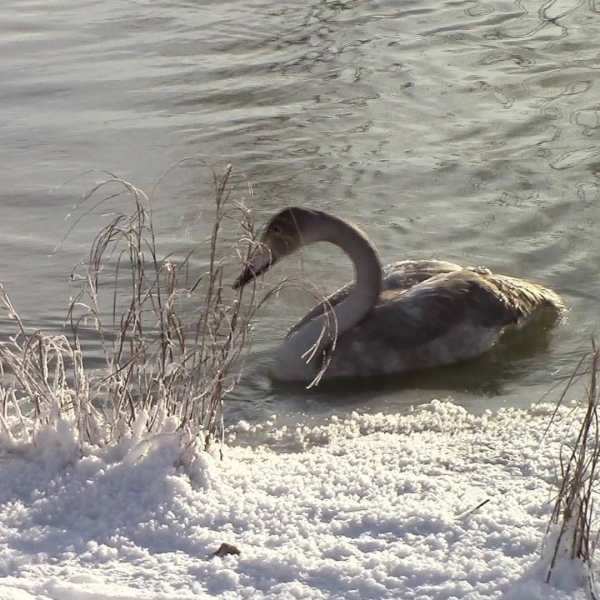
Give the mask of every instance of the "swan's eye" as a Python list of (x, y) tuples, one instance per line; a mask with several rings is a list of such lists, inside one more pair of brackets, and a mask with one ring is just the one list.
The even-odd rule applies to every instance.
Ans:
[(278, 225), (276, 224), (272, 226), (272, 230), (275, 234), (280, 235), (282, 234), (282, 229), (281, 225)]

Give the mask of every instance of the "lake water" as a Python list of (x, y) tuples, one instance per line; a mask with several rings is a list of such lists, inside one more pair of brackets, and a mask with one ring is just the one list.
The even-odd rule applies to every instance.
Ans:
[[(99, 211), (82, 220), (56, 252), (52, 252), (71, 225), (64, 220), (72, 206), (102, 175), (86, 171), (104, 168), (148, 190), (171, 165), (188, 156), (201, 156), (219, 169), (231, 162), (252, 182), (253, 196), (246, 198), (260, 222), (284, 205), (297, 204), (328, 210), (355, 221), (371, 236), (385, 263), (404, 258), (440, 258), (536, 280), (557, 289), (571, 308), (567, 320), (548, 335), (512, 339), (488, 356), (468, 364), (377, 384), (346, 385), (309, 392), (275, 386), (268, 377), (269, 358), (284, 332), (312, 304), (309, 296), (284, 294), (265, 308), (256, 324), (256, 341), (244, 378), (230, 401), (230, 416), (259, 419), (272, 413), (317, 415), (350, 409), (399, 411), (417, 403), (449, 395), (474, 410), (504, 405), (527, 406), (570, 372), (588, 346), (598, 320), (600, 237), (600, 5), (594, 0), (552, 0), (544, 2), (396, 0), (377, 1), (225, 0), (198, 2), (109, 0), (49, 2), (20, 0), (0, 5), (0, 166), (1, 171), (0, 278), (27, 324), (51, 331), (62, 326), (69, 295), (68, 275), (104, 222)], [(211, 209), (208, 173), (189, 165), (164, 180), (154, 206), (157, 228), (166, 247), (188, 249), (206, 236), (205, 222), (193, 217)], [(353, 276), (348, 260), (328, 247), (312, 247), (303, 254), (302, 275), (333, 290)], [(298, 261), (291, 260), (270, 274), (271, 281), (300, 269)]]

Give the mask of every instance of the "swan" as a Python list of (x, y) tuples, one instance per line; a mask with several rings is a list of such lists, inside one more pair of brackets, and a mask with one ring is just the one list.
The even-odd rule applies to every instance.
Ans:
[(550, 289), (521, 279), (495, 274), (483, 267), (462, 267), (453, 263), (435, 260), (405, 260), (382, 267), (377, 251), (364, 233), (354, 224), (325, 212), (298, 207), (289, 207), (272, 217), (233, 287), (239, 289), (275, 265), (278, 261), (305, 246), (319, 242), (328, 242), (337, 246), (348, 255), (354, 265), (355, 279), (307, 313), (288, 333), (276, 353), (273, 370), (275, 378), (282, 381), (317, 382), (322, 378), (353, 377), (359, 378), (406, 372), (454, 363), (475, 357), (489, 350), (508, 327), (524, 325), (541, 312), (562, 310), (564, 305), (560, 297)]

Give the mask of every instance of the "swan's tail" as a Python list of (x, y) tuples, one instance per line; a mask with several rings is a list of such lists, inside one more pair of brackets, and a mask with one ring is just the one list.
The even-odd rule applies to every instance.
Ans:
[(541, 312), (551, 311), (557, 314), (567, 308), (559, 295), (552, 290), (543, 286), (516, 278), (500, 275), (491, 274), (486, 277), (498, 289), (499, 295), (515, 315), (515, 324), (522, 326), (529, 322), (531, 318)]

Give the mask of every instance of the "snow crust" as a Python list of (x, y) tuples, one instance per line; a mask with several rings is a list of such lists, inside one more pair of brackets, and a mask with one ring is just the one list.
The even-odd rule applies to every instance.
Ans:
[[(354, 415), (322, 424), (279, 427), (272, 422), (252, 427), (242, 422), (232, 429), (221, 458), (203, 452), (194, 462), (181, 461), (180, 443), (175, 433), (150, 440), (129, 440), (113, 446), (86, 448), (82, 455), (65, 426), (44, 430), (34, 446), (0, 437), (0, 599), (32, 599), (81, 600), (174, 598), (277, 599), (481, 599), (526, 600), (532, 598), (579, 600), (588, 597), (585, 566), (565, 558), (558, 561), (549, 585), (545, 583), (549, 554), (541, 551), (556, 491), (560, 446), (574, 435), (578, 413), (565, 409), (546, 432), (554, 406), (544, 404), (527, 411), (508, 409), (476, 416), (448, 401), (435, 401), (406, 415)], [(240, 549), (240, 555), (211, 556), (224, 541)]]

